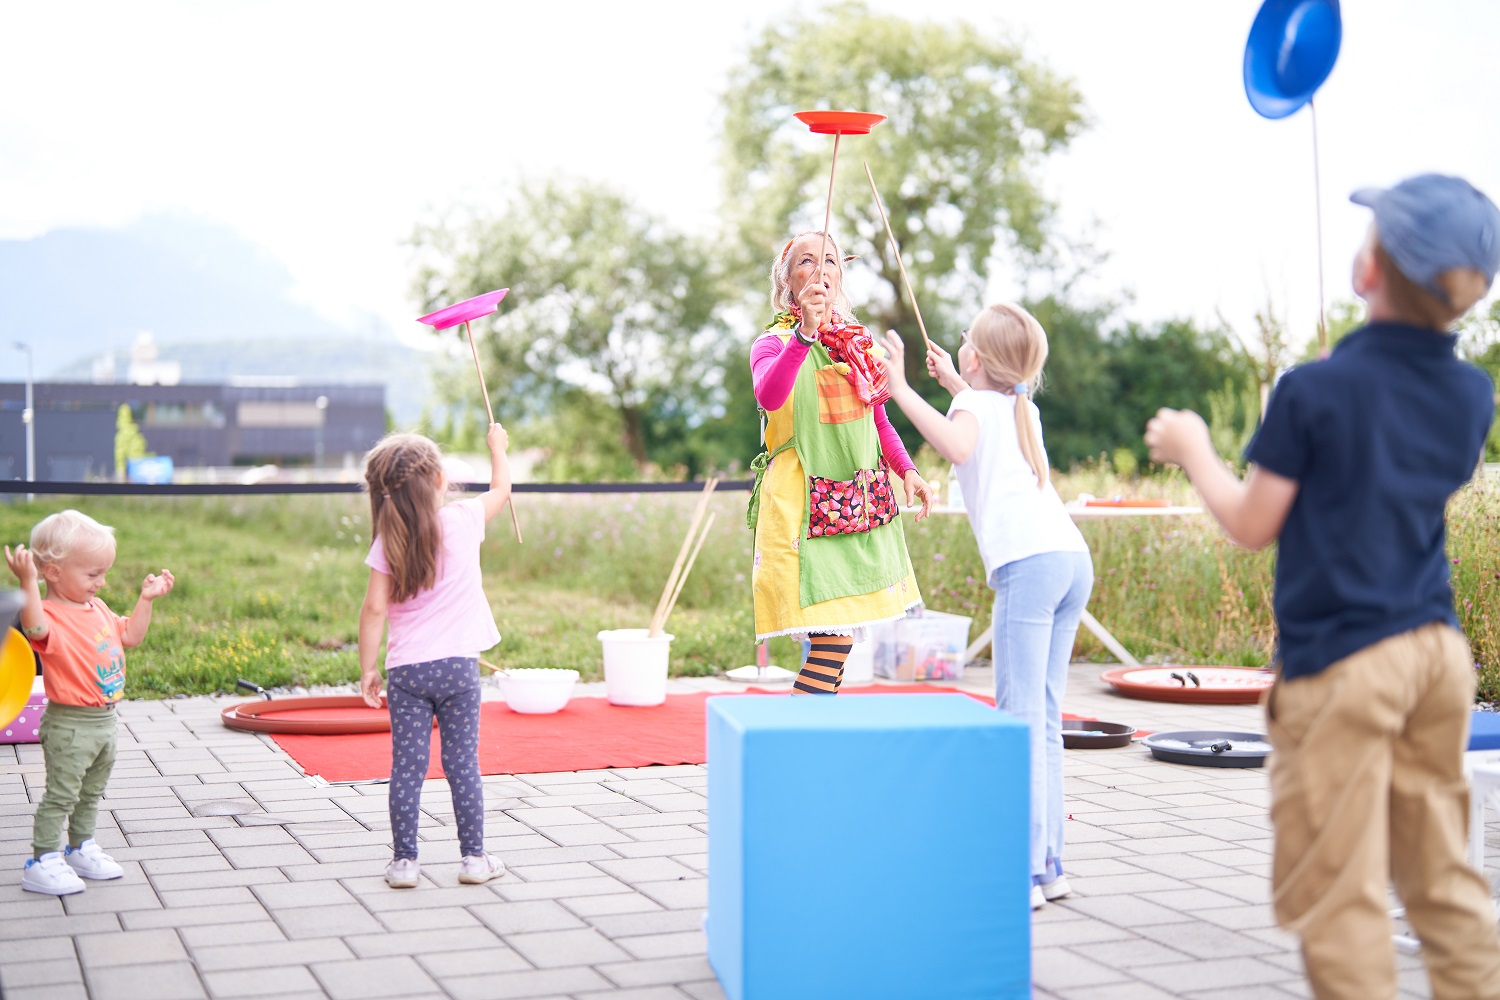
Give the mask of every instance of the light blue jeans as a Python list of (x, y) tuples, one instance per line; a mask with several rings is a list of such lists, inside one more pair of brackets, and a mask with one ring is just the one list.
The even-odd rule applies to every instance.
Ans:
[(994, 591), (993, 642), (997, 707), (1024, 721), (1030, 729), (1030, 868), (1033, 884), (1048, 884), (1063, 874), (1061, 858), (1064, 841), (1061, 712), (1071, 654), (1079, 623), (1093, 585), (1093, 565), (1088, 552), (1054, 552), (1035, 555), (996, 567), (989, 582)]

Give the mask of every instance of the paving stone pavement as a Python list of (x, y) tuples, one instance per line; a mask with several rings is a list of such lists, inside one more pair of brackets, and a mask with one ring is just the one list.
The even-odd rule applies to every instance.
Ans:
[[(706, 770), (701, 765), (486, 777), (488, 846), (508, 864), (510, 874), (485, 886), (458, 886), (456, 832), (445, 782), (429, 782), (423, 791), (422, 884), (417, 890), (390, 890), (381, 877), (390, 853), (385, 784), (334, 786), (310, 782), (268, 738), (224, 729), (217, 714), (228, 699), (194, 698), (122, 704), (118, 763), (100, 814), (97, 841), (125, 867), (125, 877), (61, 899), (22, 892), (18, 883), (44, 775), (38, 746), (0, 747), (0, 873), (0, 958), (0, 987), (6, 1000), (232, 998), (533, 998), (537, 1000), (713, 1000), (724, 996), (705, 957), (701, 919), (706, 900)], [(1270, 839), (1265, 771), (1188, 767), (1157, 762), (1139, 745), (1117, 750), (1066, 752), (1069, 846), (1064, 854), (1076, 895), (1039, 910), (1033, 921), (1034, 996), (1051, 1000), (1092, 1000), (1104, 989), (1113, 1000), (1309, 997), (1293, 938), (1275, 928), (1267, 902)], [(1072, 671), (1066, 710), (1154, 730), (1212, 728), (1259, 731), (1259, 710), (1252, 706), (1191, 706), (1120, 699), (1098, 680), (1100, 666), (1079, 664)], [(1403, 998), (1430, 995), (1419, 958), (1401, 957)], [(674, 690), (741, 690), (725, 680), (674, 680)], [(989, 671), (971, 669), (963, 686), (988, 692)], [(1500, 824), (1490, 824), (1489, 839), (1500, 846)]]

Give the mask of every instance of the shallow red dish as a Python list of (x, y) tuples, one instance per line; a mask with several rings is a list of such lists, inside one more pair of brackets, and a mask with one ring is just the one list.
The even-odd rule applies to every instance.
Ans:
[(1098, 498), (1087, 500), (1084, 505), (1091, 507), (1125, 507), (1142, 508), (1165, 507), (1169, 506), (1169, 502), (1164, 498), (1120, 498), (1102, 499)]
[(1275, 682), (1275, 673), (1267, 669), (1200, 665), (1184, 666), (1171, 665), (1158, 667), (1122, 667), (1109, 670), (1101, 674), (1101, 679), (1115, 688), (1118, 693), (1131, 697), (1149, 700), (1205, 704), (1252, 704), (1258, 702), (1261, 694)]
[(868, 134), (874, 126), (885, 120), (885, 115), (855, 111), (818, 110), (795, 113), (795, 117), (808, 126), (812, 132), (820, 134)]
[(386, 732), (390, 730), (390, 715), (386, 708), (372, 709), (358, 696), (295, 696), (265, 701), (252, 701), (231, 705), (221, 710), (221, 720), (226, 727), (253, 732), (314, 735), (341, 735), (363, 733)]
[(437, 330), (443, 330), (467, 321), (495, 312), (500, 302), (508, 292), (508, 287), (483, 294), (448, 306), (419, 318), (418, 322), (433, 326)]

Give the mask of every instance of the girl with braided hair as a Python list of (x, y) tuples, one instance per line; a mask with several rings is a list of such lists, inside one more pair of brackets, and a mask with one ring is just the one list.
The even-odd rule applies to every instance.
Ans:
[(419, 878), (417, 842), (422, 784), (428, 771), (432, 725), (436, 717), (441, 739), (442, 766), (450, 787), (460, 844), (460, 883), (484, 883), (505, 873), (502, 862), (484, 851), (484, 804), (478, 757), (480, 693), (477, 657), (501, 640), (482, 586), (479, 555), (485, 524), (501, 512), (511, 493), (506, 430), (492, 423), (486, 437), (492, 460), (490, 489), (477, 497), (445, 505), (447, 485), (437, 444), (417, 434), (398, 434), (385, 437), (368, 455), (365, 478), (371, 505), (372, 545), (365, 561), (371, 571), (360, 617), (359, 638), (362, 695), (367, 704), (379, 708), (382, 683), (377, 654), (389, 622), (385, 662), (387, 698), (391, 715), (392, 765), (388, 799), (395, 854), (385, 873), (390, 887), (416, 888)]

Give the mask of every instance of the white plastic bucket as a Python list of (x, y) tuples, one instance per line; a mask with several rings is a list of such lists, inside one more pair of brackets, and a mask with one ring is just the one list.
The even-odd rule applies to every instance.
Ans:
[(647, 629), (636, 628), (601, 631), (597, 634), (603, 645), (603, 659), (607, 698), (611, 704), (626, 706), (650, 706), (664, 704), (669, 661), (669, 647), (674, 635), (664, 633), (649, 638)]

